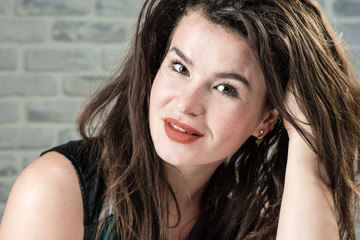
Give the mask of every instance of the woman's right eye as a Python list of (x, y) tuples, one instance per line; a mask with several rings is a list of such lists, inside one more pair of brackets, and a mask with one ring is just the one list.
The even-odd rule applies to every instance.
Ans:
[(179, 63), (174, 63), (173, 67), (174, 71), (175, 71), (182, 74), (188, 74), (188, 71), (186, 67)]

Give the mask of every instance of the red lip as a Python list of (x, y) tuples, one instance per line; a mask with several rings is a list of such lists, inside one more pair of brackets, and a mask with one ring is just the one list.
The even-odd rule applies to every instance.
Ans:
[[(171, 118), (165, 118), (164, 121), (164, 128), (167, 135), (173, 141), (186, 144), (187, 143), (191, 143), (198, 140), (204, 136), (204, 135), (194, 128), (175, 119)], [(184, 132), (174, 128), (172, 125), (175, 125), (185, 130), (187, 132)]]

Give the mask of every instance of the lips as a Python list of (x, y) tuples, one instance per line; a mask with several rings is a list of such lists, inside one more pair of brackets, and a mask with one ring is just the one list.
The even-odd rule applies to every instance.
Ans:
[(171, 118), (165, 118), (164, 121), (164, 126), (165, 132), (170, 139), (176, 142), (185, 144), (194, 142), (202, 138), (204, 135), (194, 128), (175, 119)]

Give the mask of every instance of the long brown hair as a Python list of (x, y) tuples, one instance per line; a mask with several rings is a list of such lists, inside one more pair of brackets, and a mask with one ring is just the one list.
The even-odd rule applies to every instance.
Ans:
[[(201, 11), (209, 20), (239, 34), (246, 39), (257, 55), (265, 78), (267, 89), (267, 106), (278, 110), (281, 116), (294, 125), (324, 164), (334, 196), (341, 239), (355, 239), (354, 219), (359, 203), (359, 195), (356, 177), (360, 172), (360, 164), (358, 152), (360, 145), (360, 87), (353, 74), (342, 43), (316, 2), (311, 0), (159, 0), (146, 0), (139, 16), (136, 32), (127, 57), (117, 72), (88, 102), (78, 120), (80, 134), (86, 141), (93, 142), (103, 150), (100, 164), (107, 188), (105, 196), (105, 204), (112, 199), (115, 229), (120, 239), (166, 239), (169, 226), (167, 213), (169, 191), (176, 202), (175, 197), (166, 179), (161, 161), (155, 152), (148, 126), (148, 110), (151, 85), (164, 57), (174, 28), (184, 14), (191, 10)], [(200, 218), (205, 226), (210, 226), (204, 234), (204, 239), (275, 239), (284, 184), (288, 143), (288, 136), (280, 119), (266, 136), (262, 145), (257, 147), (252, 136), (224, 163), (217, 170), (212, 177), (202, 198)], [(301, 109), (309, 121), (313, 136), (301, 128), (297, 118), (287, 111), (284, 101), (286, 86), (290, 86)]]

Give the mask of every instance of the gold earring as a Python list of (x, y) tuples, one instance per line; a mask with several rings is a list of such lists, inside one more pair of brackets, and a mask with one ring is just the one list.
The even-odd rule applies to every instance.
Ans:
[(264, 132), (265, 131), (261, 130), (259, 136), (258, 136), (256, 141), (255, 141), (258, 146), (262, 143)]

